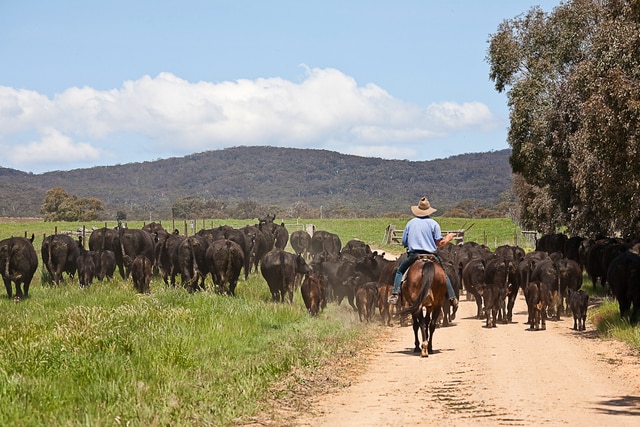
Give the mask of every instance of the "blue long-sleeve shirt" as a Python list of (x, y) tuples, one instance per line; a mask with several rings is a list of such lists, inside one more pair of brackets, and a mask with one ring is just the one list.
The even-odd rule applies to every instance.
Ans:
[(407, 247), (409, 252), (416, 251), (425, 251), (435, 253), (437, 249), (437, 242), (442, 240), (441, 229), (437, 221), (434, 220), (429, 217), (414, 217), (407, 223), (403, 232), (402, 241), (403, 246)]

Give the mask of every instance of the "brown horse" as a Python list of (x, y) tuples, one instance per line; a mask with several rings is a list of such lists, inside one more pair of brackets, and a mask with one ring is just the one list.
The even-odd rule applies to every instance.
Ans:
[[(410, 313), (412, 317), (415, 340), (414, 352), (421, 352), (421, 357), (428, 357), (428, 354), (433, 354), (432, 344), (434, 331), (441, 311), (442, 305), (447, 293), (445, 272), (439, 263), (435, 261), (434, 257), (426, 255), (418, 258), (407, 270), (406, 278), (402, 285), (402, 297), (407, 306), (402, 310), (401, 315)], [(418, 328), (422, 334), (422, 343), (418, 337)]]

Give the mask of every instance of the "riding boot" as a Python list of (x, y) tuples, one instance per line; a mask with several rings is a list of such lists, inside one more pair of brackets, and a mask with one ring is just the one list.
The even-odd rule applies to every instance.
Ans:
[(393, 304), (397, 304), (398, 302), (398, 295), (400, 291), (403, 274), (403, 272), (402, 272), (398, 269), (396, 272), (394, 279), (394, 284), (392, 292), (392, 294), (388, 299), (388, 303)]

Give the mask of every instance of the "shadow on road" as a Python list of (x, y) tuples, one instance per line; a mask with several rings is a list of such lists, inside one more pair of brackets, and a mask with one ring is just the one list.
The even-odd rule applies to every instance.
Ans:
[(608, 400), (603, 400), (596, 403), (595, 410), (603, 414), (612, 415), (640, 416), (640, 397), (636, 396), (622, 396), (620, 397), (612, 398)]

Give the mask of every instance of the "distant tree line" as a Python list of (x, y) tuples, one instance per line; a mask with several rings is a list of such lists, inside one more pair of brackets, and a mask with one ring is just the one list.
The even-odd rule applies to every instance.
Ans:
[(563, 2), (550, 13), (545, 13), (537, 6), (513, 19), (505, 20), (490, 38), (487, 59), (490, 65), (490, 76), (498, 92), (507, 91), (510, 114), (508, 141), (512, 148), (510, 163), (515, 176), (515, 191), (519, 200), (520, 218), (524, 226), (544, 232), (553, 232), (564, 226), (571, 234), (636, 236), (640, 234), (640, 76), (640, 0), (575, 0)]
[[(253, 200), (244, 200), (234, 204), (218, 199), (208, 199), (198, 196), (188, 196), (177, 200), (172, 204), (171, 215), (173, 219), (220, 218), (251, 219), (273, 214), (280, 218), (337, 218), (396, 217), (409, 215), (409, 205), (403, 210), (374, 213), (354, 210), (344, 205), (337, 204), (325, 206), (313, 207), (303, 201), (297, 201), (289, 206), (283, 207), (275, 205), (264, 206)], [(47, 191), (41, 210), (45, 221), (86, 221), (100, 219), (105, 219), (102, 214), (104, 207), (103, 202), (96, 198), (80, 198), (75, 195), (70, 195), (60, 186)], [(517, 221), (517, 206), (513, 193), (509, 191), (502, 195), (498, 204), (472, 199), (463, 200), (452, 206), (439, 207), (437, 214), (449, 217), (470, 218), (483, 218), (510, 217)], [(118, 210), (115, 219), (119, 221), (128, 219), (127, 211)]]

